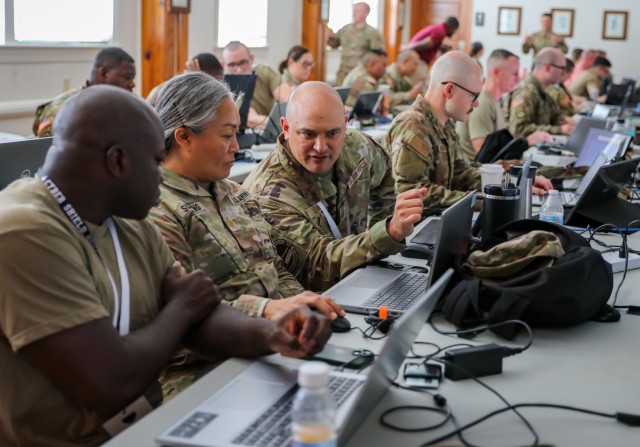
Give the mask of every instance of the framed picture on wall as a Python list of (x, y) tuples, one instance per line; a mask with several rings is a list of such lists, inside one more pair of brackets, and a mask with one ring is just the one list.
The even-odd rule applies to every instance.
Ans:
[(520, 35), (521, 15), (522, 7), (499, 7), (498, 22), (498, 35)]
[(604, 11), (602, 35), (602, 39), (613, 40), (626, 40), (627, 34), (627, 30), (628, 12), (624, 11)]
[(167, 8), (170, 13), (190, 13), (190, 0), (166, 0)]
[(574, 16), (575, 10), (573, 9), (559, 9), (551, 8), (552, 22), (552, 32), (557, 35), (563, 37), (572, 37), (573, 35)]

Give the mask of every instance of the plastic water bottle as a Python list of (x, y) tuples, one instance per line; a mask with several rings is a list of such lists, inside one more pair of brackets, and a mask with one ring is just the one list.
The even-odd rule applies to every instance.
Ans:
[(335, 426), (336, 408), (335, 402), (328, 388), (329, 376), (329, 365), (319, 362), (307, 362), (299, 369), (298, 382), (300, 388), (294, 399), (292, 411), (292, 436), (293, 440), (292, 447), (336, 447), (337, 443)]
[(544, 202), (541, 207), (539, 218), (540, 221), (552, 222), (563, 226), (564, 218), (564, 211), (561, 199), (557, 190), (550, 190), (547, 198)]

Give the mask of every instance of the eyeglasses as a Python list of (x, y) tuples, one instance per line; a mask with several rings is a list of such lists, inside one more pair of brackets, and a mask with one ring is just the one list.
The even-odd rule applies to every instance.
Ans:
[(480, 94), (480, 92), (475, 92), (470, 90), (455, 82), (451, 81), (445, 81), (440, 83), (443, 85), (450, 83), (460, 88), (468, 93), (472, 96), (472, 102), (475, 102), (478, 98)]
[(301, 61), (303, 62), (298, 62), (305, 68), (311, 68), (315, 67), (315, 62)]
[(562, 66), (554, 64), (555, 63), (552, 63), (548, 64), (563, 71), (566, 71), (566, 65)]
[(226, 67), (232, 70), (234, 69), (248, 66), (250, 63), (251, 62), (247, 59), (244, 59), (237, 62), (234, 62), (226, 64)]

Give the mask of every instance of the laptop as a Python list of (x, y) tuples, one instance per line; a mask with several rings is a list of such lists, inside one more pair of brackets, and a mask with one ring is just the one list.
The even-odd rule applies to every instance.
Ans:
[(237, 138), (240, 149), (247, 149), (257, 142), (257, 138), (255, 134), (251, 133), (245, 133), (247, 126), (248, 115), (255, 87), (257, 76), (255, 73), (243, 73), (241, 74), (224, 74), (223, 80), (229, 87), (236, 97), (239, 104), (239, 113), (241, 122)]
[(349, 119), (356, 118), (360, 120), (376, 118), (379, 107), (383, 94), (380, 90), (373, 92), (368, 92), (359, 94), (352, 110), (349, 115)]
[[(587, 187), (598, 172), (601, 167), (610, 161), (605, 153), (600, 153), (596, 158), (585, 175), (579, 183), (575, 192), (563, 191), (559, 191), (559, 196), (564, 208), (574, 207), (580, 197), (585, 191)], [(546, 198), (546, 196), (532, 195), (532, 205), (541, 206)]]
[(607, 130), (595, 128), (590, 128), (589, 132), (579, 156), (574, 164), (575, 167), (587, 166), (591, 166), (600, 153), (604, 153), (609, 161), (615, 160), (621, 158), (629, 145), (630, 137)]
[(0, 189), (2, 189), (12, 182), (22, 177), (32, 177), (43, 164), (48, 150), (52, 143), (53, 137), (46, 138), (38, 138), (0, 143)]
[(634, 87), (635, 83), (628, 83), (626, 84), (612, 84), (609, 88), (606, 98), (605, 103), (607, 105), (621, 106), (626, 98), (633, 92)]
[(349, 96), (351, 91), (351, 87), (334, 87), (337, 92), (342, 100), (343, 104), (345, 103)]
[(280, 119), (286, 115), (287, 102), (274, 103), (267, 119), (267, 123), (262, 134), (261, 142), (270, 143), (275, 143), (282, 130), (281, 122)]
[[(636, 170), (640, 161), (640, 157), (629, 160), (617, 162), (606, 166), (601, 166), (573, 207), (565, 210), (565, 224), (579, 226), (611, 224), (625, 229), (632, 221), (640, 219), (640, 206), (631, 203), (617, 197), (618, 193)], [(639, 224), (633, 224), (635, 228)]]
[(476, 192), (471, 192), (457, 203), (443, 211), (436, 245), (429, 273), (410, 271), (404, 271), (378, 266), (369, 266), (356, 270), (323, 294), (335, 300), (345, 311), (368, 314), (376, 314), (380, 305), (386, 305), (390, 315), (399, 315), (412, 307), (417, 299), (424, 295), (432, 284), (452, 265), (456, 256), (466, 253), (470, 237), (472, 216), (476, 201)]
[(592, 128), (604, 129), (607, 123), (606, 120), (593, 118), (594, 117), (582, 117), (574, 130), (569, 137), (566, 143), (562, 149), (573, 152), (577, 157), (581, 153), (588, 135), (589, 130)]
[[(166, 445), (207, 447), (212, 446), (291, 446), (291, 403), (297, 389), (295, 370), (256, 360), (250, 366), (156, 437), (156, 441)], [(330, 387), (337, 403), (337, 417), (338, 445), (346, 445), (349, 438), (369, 414), (371, 410), (385, 395), (389, 387), (394, 381), (407, 353), (427, 319), (440, 299), (454, 271), (449, 268), (412, 309), (395, 322), (367, 376), (336, 372), (330, 372)]]

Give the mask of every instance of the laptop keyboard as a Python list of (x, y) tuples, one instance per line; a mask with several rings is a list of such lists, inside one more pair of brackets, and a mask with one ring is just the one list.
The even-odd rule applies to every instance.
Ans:
[[(268, 447), (291, 446), (291, 415), (293, 400), (299, 387), (295, 386), (284, 395), (261, 415), (258, 419), (233, 440), (232, 444), (261, 447)], [(336, 407), (339, 408), (365, 381), (345, 376), (329, 376), (329, 388), (336, 402)]]
[[(576, 194), (572, 192), (568, 192), (560, 191), (559, 196), (561, 200), (563, 205), (573, 204), (576, 198)], [(546, 196), (533, 195), (532, 198), (532, 204), (534, 205), (541, 206), (546, 198)]]
[(384, 288), (379, 291), (363, 303), (364, 306), (376, 308), (383, 305), (395, 310), (405, 310), (411, 306), (416, 300), (420, 296), (426, 292), (427, 288), (428, 276), (423, 274), (405, 272), (398, 276), (394, 281)]

